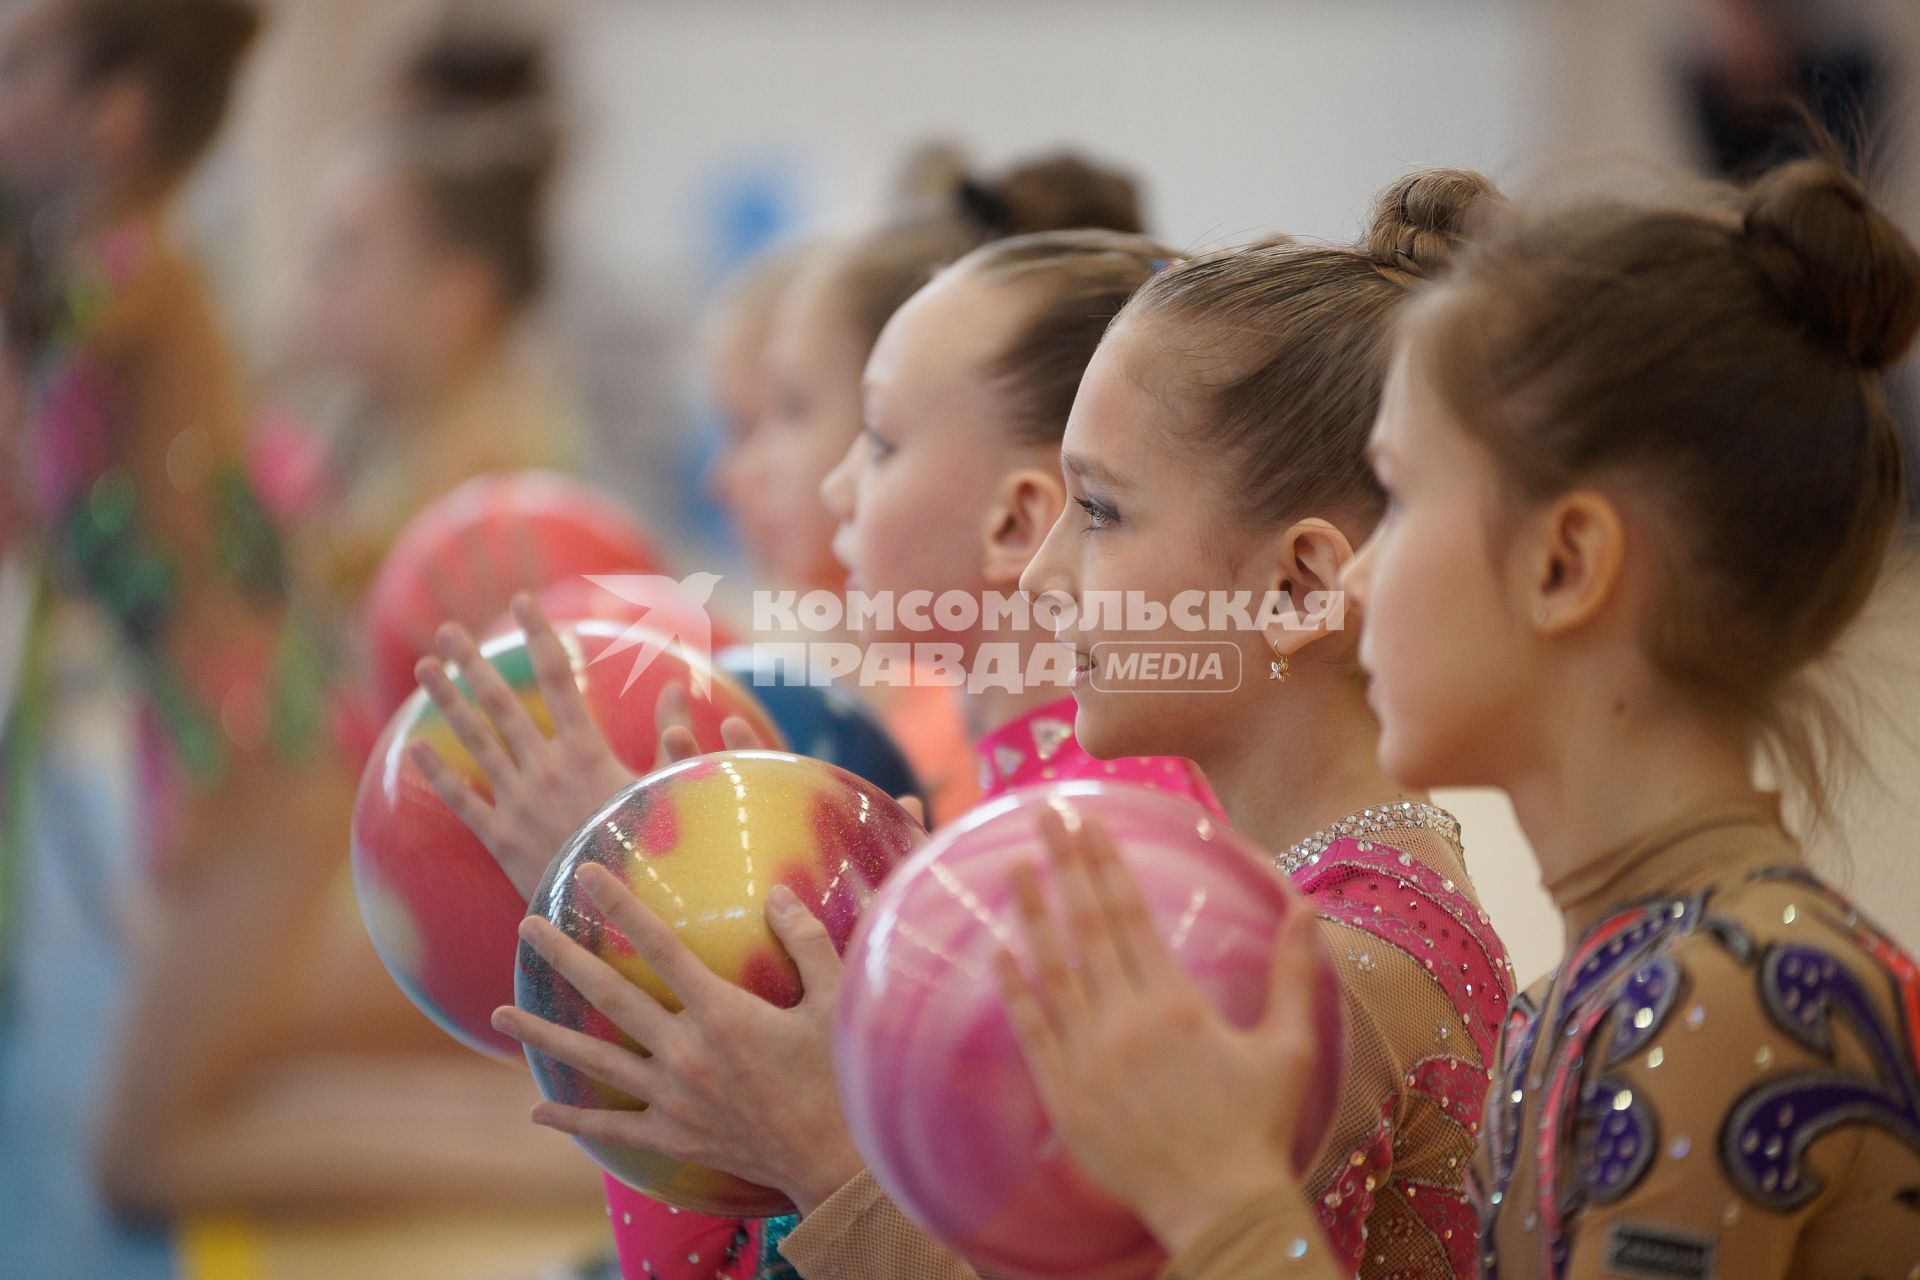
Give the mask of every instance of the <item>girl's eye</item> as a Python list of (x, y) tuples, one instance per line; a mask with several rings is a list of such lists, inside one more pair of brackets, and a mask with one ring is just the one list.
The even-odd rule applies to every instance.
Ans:
[(880, 462), (892, 455), (895, 450), (896, 446), (869, 428), (865, 432), (867, 443), (869, 460), (873, 462)]
[(1108, 528), (1119, 519), (1117, 514), (1110, 508), (1092, 499), (1077, 497), (1073, 500), (1083, 509), (1089, 518), (1089, 531), (1096, 531)]

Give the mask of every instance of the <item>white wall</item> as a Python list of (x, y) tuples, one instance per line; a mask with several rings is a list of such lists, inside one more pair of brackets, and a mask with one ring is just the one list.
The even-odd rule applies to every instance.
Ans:
[(1351, 233), (1371, 191), (1412, 167), (1446, 162), (1506, 169), (1526, 147), (1533, 111), (1525, 73), (1541, 38), (1520, 4), (1486, 0), (1418, 2), (1058, 0), (753, 3), (672, 4), (608, 0), (587, 7), (572, 47), (591, 121), (567, 227), (578, 254), (618, 282), (652, 288), (687, 271), (682, 248), (697, 236), (698, 194), (716, 167), (744, 156), (787, 156), (800, 167), (814, 210), (832, 216), (867, 212), (902, 150), (928, 134), (954, 134), (991, 161), (1069, 141), (1133, 165), (1150, 184), (1159, 229), (1182, 245), (1241, 238), (1272, 227), (1329, 238)]

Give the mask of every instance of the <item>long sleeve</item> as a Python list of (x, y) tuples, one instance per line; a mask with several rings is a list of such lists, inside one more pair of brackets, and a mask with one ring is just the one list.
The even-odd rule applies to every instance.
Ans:
[(781, 1253), (806, 1280), (978, 1280), (973, 1269), (922, 1231), (889, 1199), (869, 1172), (863, 1170), (801, 1222), (779, 1246)]

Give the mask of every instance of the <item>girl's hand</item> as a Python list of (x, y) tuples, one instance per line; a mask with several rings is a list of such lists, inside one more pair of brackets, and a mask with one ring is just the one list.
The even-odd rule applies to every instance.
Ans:
[(999, 953), (1000, 976), (1010, 1019), (1046, 1109), (1069, 1150), (1096, 1182), (1138, 1214), (1166, 1251), (1177, 1254), (1217, 1219), (1264, 1193), (1298, 1186), (1290, 1155), (1313, 1058), (1314, 915), (1302, 905), (1287, 916), (1277, 945), (1266, 1012), (1258, 1025), (1243, 1032), (1225, 1021), (1186, 976), (1155, 928), (1139, 888), (1101, 826), (1070, 811), (1044, 814), (1040, 824), (1068, 920), (1064, 935), (1048, 909), (1033, 867), (1017, 869), (1014, 884), (1020, 922), (1036, 972), (1031, 981), (1008, 950)]
[[(428, 743), (416, 743), (408, 753), (436, 794), (480, 839), (524, 898), (530, 899), (552, 858), (581, 825), (636, 777), (614, 754), (579, 690), (568, 654), (538, 604), (524, 594), (514, 599), (513, 614), (525, 631), (537, 687), (555, 727), (551, 739), (544, 734), (505, 680), (481, 655), (471, 635), (456, 623), (442, 627), (436, 640), (445, 662), (422, 658), (415, 674), (455, 735), (489, 781), (491, 801), (463, 780)], [(472, 700), (453, 683), (446, 664), (456, 665), (465, 678)]]
[(664, 923), (603, 867), (588, 863), (578, 873), (581, 886), (684, 1006), (676, 1015), (539, 916), (523, 920), (521, 936), (594, 1006), (651, 1055), (645, 1056), (506, 1006), (494, 1012), (494, 1028), (647, 1104), (646, 1111), (580, 1109), (549, 1102), (533, 1108), (533, 1121), (578, 1137), (615, 1146), (645, 1148), (779, 1189), (808, 1214), (864, 1167), (842, 1117), (832, 1065), (832, 1019), (843, 967), (825, 928), (784, 885), (768, 894), (768, 923), (799, 969), (804, 991), (800, 1004), (783, 1010), (713, 974)]

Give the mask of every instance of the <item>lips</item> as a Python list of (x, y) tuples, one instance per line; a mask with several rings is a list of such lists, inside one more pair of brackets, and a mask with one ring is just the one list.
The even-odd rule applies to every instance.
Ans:
[(847, 571), (847, 590), (858, 590), (858, 575), (849, 549), (852, 541), (851, 532), (848, 526), (842, 525), (836, 533), (831, 542), (831, 550), (834, 557)]
[(1096, 665), (1093, 655), (1068, 641), (1062, 641), (1073, 649), (1073, 665), (1069, 678), (1069, 688), (1077, 688), (1085, 684), (1093, 672)]

